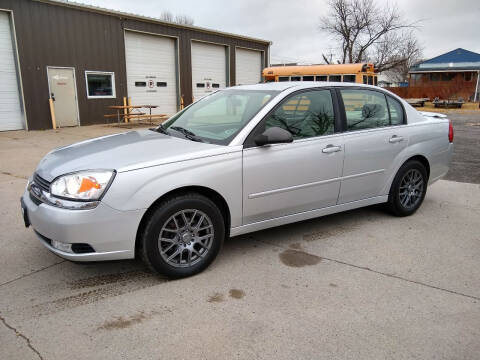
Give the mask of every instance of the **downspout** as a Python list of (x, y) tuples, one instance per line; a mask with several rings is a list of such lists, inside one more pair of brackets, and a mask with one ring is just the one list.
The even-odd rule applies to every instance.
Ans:
[(476, 102), (478, 97), (479, 88), (480, 74), (480, 70), (478, 70), (477, 73), (477, 80), (475, 93), (474, 98), (474, 102)]

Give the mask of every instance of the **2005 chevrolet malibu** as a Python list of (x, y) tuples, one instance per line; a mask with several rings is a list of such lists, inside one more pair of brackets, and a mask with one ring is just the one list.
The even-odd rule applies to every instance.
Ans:
[(57, 255), (75, 261), (124, 259), (141, 256), (152, 269), (171, 277), (184, 277), (200, 272), (214, 260), (227, 237), (379, 203), (386, 203), (387, 208), (397, 216), (411, 215), (420, 207), (429, 185), (447, 173), (453, 148), (453, 128), (446, 116), (418, 112), (397, 96), (375, 87), (340, 83), (302, 83), (288, 82), (235, 87), (210, 94), (181, 111), (157, 128), (101, 137), (54, 150), (43, 158), (29, 181), (21, 202), (26, 226), (30, 224), (44, 245)]

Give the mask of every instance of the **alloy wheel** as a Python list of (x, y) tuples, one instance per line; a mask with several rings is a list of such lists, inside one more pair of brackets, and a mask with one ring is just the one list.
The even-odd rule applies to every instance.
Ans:
[(406, 209), (412, 209), (420, 202), (423, 195), (424, 185), (424, 180), (422, 175), (420, 171), (416, 169), (411, 169), (406, 172), (402, 179), (400, 183), (399, 194), (399, 199), (402, 206)]
[(204, 212), (194, 209), (186, 209), (177, 212), (168, 219), (164, 224), (160, 232), (158, 240), (158, 247), (161, 255), (165, 262), (174, 267), (189, 267), (201, 261), (206, 255), (212, 246), (214, 235), (214, 230), (212, 221)]

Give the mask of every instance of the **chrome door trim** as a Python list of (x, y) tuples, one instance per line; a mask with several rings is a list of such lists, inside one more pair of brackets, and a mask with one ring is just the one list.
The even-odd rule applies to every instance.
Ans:
[(346, 176), (339, 177), (321, 181), (308, 183), (304, 184), (291, 186), (289, 187), (271, 190), (266, 191), (257, 193), (249, 194), (248, 197), (249, 199), (253, 199), (286, 192), (316, 186), (344, 180), (349, 179), (371, 175), (384, 172), (386, 169), (380, 169), (363, 173)]

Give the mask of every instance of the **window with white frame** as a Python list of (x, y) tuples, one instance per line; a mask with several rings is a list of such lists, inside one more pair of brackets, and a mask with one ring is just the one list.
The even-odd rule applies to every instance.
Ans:
[(100, 98), (115, 98), (115, 81), (113, 72), (87, 71), (86, 70), (85, 74), (87, 94), (87, 98), (91, 99)]

